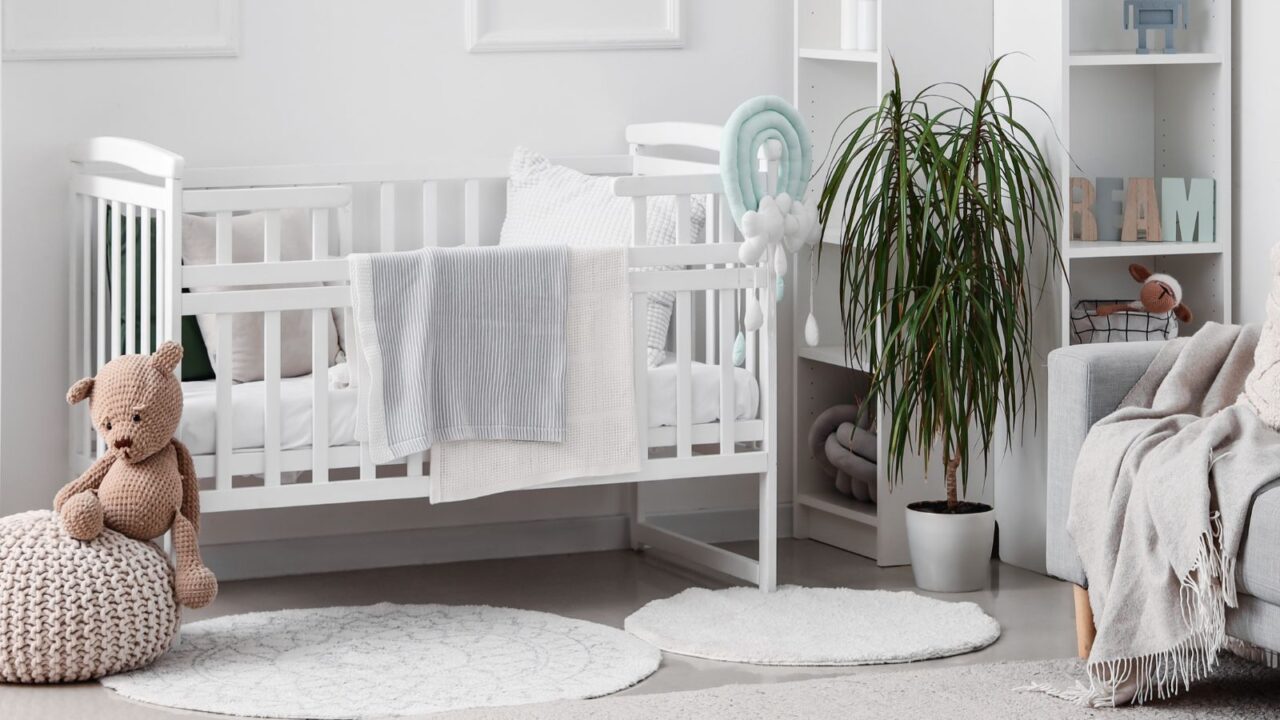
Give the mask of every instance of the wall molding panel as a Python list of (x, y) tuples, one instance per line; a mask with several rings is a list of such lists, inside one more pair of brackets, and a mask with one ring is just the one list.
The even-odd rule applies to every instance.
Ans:
[(2, 4), (3, 60), (60, 60), (236, 56), (239, 52), (239, 0), (39, 0), (4, 0)]
[(495, 52), (580, 51), (682, 48), (685, 42), (681, 0), (548, 0), (532, 4), (525, 0), (465, 0), (465, 40), (467, 51), (474, 53)]

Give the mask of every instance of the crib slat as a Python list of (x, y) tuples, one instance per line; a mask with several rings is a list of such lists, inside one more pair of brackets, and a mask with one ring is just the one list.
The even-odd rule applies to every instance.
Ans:
[(154, 217), (154, 210), (142, 206), (140, 218), (141, 271), (142, 275), (141, 290), (141, 331), (140, 352), (148, 354), (154, 351), (152, 313), (154, 293), (153, 280), (153, 244), (152, 221)]
[[(224, 411), (218, 412), (216, 418), (215, 459), (215, 489), (220, 490), (230, 490), (232, 481), (231, 460), (233, 441), (233, 413), (229, 411), (232, 407), (232, 347), (235, 315), (227, 313), (216, 314), (217, 323), (215, 360), (216, 406)], [(232, 214), (228, 210), (215, 215), (215, 263), (228, 264), (232, 262)]]
[(439, 247), (440, 241), (439, 182), (427, 181), (422, 184), (423, 247)]
[[(98, 199), (96, 205), (97, 228), (96, 235), (96, 333), (94, 337), (98, 362), (91, 369), (93, 375), (107, 362), (110, 336), (107, 324), (109, 301), (107, 275), (108, 258), (107, 205), (105, 201)], [(105, 449), (105, 442), (99, 437), (96, 443), (99, 456)]]
[(682, 245), (688, 245), (693, 243), (691, 216), (691, 197), (687, 195), (679, 195), (675, 197), (677, 213), (677, 244)]
[(215, 363), (216, 407), (220, 409), (216, 416), (215, 457), (215, 487), (218, 491), (231, 489), (231, 461), (233, 433), (232, 392), (232, 354), (231, 350), (234, 316), (230, 314), (217, 314), (216, 319), (217, 330), (216, 335), (218, 349), (215, 354)]
[(137, 205), (127, 204), (124, 211), (125, 231), (125, 241), (124, 245), (125, 257), (125, 353), (134, 354), (138, 353), (137, 320), (137, 297), (138, 285), (137, 258), (138, 260), (136, 219), (137, 215)]
[[(351, 386), (358, 389), (363, 377), (364, 362), (359, 335), (356, 330), (352, 308), (344, 308), (345, 338)], [(353, 225), (354, 214), (350, 204), (338, 208), (340, 246), (344, 257), (354, 250)], [(359, 479), (373, 479), (376, 473), (367, 442), (362, 440), (359, 444)], [(357, 417), (364, 417), (366, 401), (362, 393), (357, 392)]]
[(465, 241), (466, 245), (474, 247), (480, 245), (480, 193), (479, 181), (475, 179), (464, 182), (464, 213)]
[(647, 245), (647, 205), (645, 196), (637, 196), (633, 198), (632, 207), (632, 218), (633, 228), (632, 233), (631, 246), (636, 247)]
[[(264, 357), (264, 438), (263, 442), (264, 456), (264, 483), (269, 486), (278, 486), (281, 481), (281, 410), (280, 406), (281, 362), (281, 315), (279, 311), (268, 311), (263, 314)], [(281, 256), (282, 217), (279, 211), (269, 211), (264, 218), (264, 262), (271, 263), (280, 261)]]
[(111, 342), (108, 356), (113, 359), (121, 354), (123, 347), (123, 329), (122, 325), (123, 313), (122, 305), (123, 295), (123, 244), (121, 234), (121, 203), (111, 202), (110, 247), (111, 256), (110, 260), (111, 272), (110, 332)]
[[(717, 327), (717, 300), (720, 293), (714, 290), (708, 290), (704, 297), (704, 351), (703, 358), (706, 363), (714, 365), (717, 361), (718, 338)], [(717, 204), (717, 196), (713, 194), (705, 196), (705, 215), (704, 244), (714, 244), (718, 241), (717, 228), (718, 215)], [(715, 264), (706, 264), (706, 269), (715, 269)]]
[[(329, 306), (312, 309), (312, 366), (313, 388), (312, 467), (312, 483), (325, 483), (329, 482), (329, 406), (328, 373), (330, 358), (328, 353), (329, 343), (329, 328), (332, 321), (332, 310)], [(328, 257), (328, 211), (324, 209), (314, 209), (311, 214), (312, 234), (312, 260), (318, 260)]]
[(312, 483), (328, 483), (329, 420), (328, 415), (328, 365), (327, 348), (328, 326), (331, 317), (329, 308), (317, 308), (312, 311), (312, 328), (313, 344), (312, 351), (313, 396), (312, 457)]
[(385, 182), (380, 184), (380, 218), (379, 225), (380, 251), (385, 252), (392, 252), (396, 250), (395, 239), (395, 185), (389, 182)]
[[(692, 452), (691, 358), (692, 352), (692, 291), (681, 291), (676, 294), (675, 316), (676, 324), (677, 385), (676, 401), (677, 457), (690, 457)], [(646, 431), (647, 427), (641, 429), (642, 434)]]
[(721, 361), (719, 365), (720, 381), (720, 410), (719, 414), (720, 444), (720, 453), (724, 455), (733, 454), (735, 445), (736, 403), (736, 388), (733, 375), (732, 351), (735, 322), (733, 302), (735, 292), (730, 289), (720, 290), (719, 347)]
[(641, 471), (648, 458), (648, 443), (642, 440), (646, 435), (649, 426), (647, 349), (645, 341), (647, 324), (648, 296), (644, 293), (635, 293), (633, 299), (633, 377), (636, 413), (637, 445)]
[[(81, 204), (81, 270), (80, 283), (81, 307), (80, 338), (81, 364), (72, 380), (93, 373), (92, 358), (93, 353), (92, 340), (92, 299), (90, 294), (94, 248), (93, 241), (93, 203), (89, 196), (78, 196)], [(92, 452), (92, 442), (89, 437), (88, 427), (83, 420), (78, 424), (80, 433), (79, 452)]]

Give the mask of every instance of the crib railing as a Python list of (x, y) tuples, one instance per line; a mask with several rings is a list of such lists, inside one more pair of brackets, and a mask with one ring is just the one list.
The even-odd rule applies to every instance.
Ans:
[[(469, 246), (495, 242), (482, 223), (502, 207), (490, 204), (484, 185), (505, 179), (505, 168), (497, 166), (468, 174), (460, 168), (266, 168), (190, 171), (185, 189), (181, 158), (149, 145), (101, 138), (77, 149), (71, 194), (74, 216), (71, 287), (80, 290), (72, 305), (72, 379), (92, 374), (113, 357), (129, 352), (150, 352), (161, 340), (181, 338), (183, 316), (215, 314), (219, 340), (230, 338), (236, 313), (264, 314), (264, 435), (261, 449), (236, 449), (233, 444), (231, 352), (215, 353), (216, 428), (214, 452), (195, 456), (197, 475), (210, 480), (201, 496), (206, 511), (214, 511), (426, 496), (430, 454), (417, 454), (380, 473), (364, 444), (333, 445), (329, 440), (328, 325), (333, 310), (340, 311), (353, 383), (364, 368), (351, 315), (345, 256), (351, 252), (437, 246), (453, 235)], [(776, 440), (776, 314), (771, 271), (739, 266), (734, 226), (720, 193), (720, 179), (702, 164), (647, 156), (634, 149), (632, 155), (569, 160), (580, 170), (602, 174), (697, 170), (689, 175), (623, 175), (613, 180), (616, 195), (631, 198), (633, 209), (633, 273), (635, 373), (642, 467), (632, 478), (582, 479), (557, 486), (766, 472)], [(281, 445), (281, 313), (293, 310), (311, 311), (312, 442), (310, 448), (284, 449)], [(677, 400), (676, 426), (649, 429), (645, 349), (647, 292), (674, 292), (673, 326)], [(749, 337), (746, 365), (760, 383), (760, 418), (737, 421), (732, 352), (745, 293), (765, 288), (766, 329)], [(692, 423), (692, 363), (720, 364), (720, 422), (698, 425)], [(215, 221), (215, 264), (182, 266), (182, 213), (212, 216)], [(659, 196), (675, 196), (678, 220), (676, 246), (645, 247), (648, 202)], [(262, 262), (232, 263), (234, 213), (264, 213)], [(294, 209), (310, 213), (311, 259), (281, 260), (281, 214)], [(73, 456), (84, 466), (100, 451), (83, 411), (77, 411), (72, 432)], [(695, 237), (690, 220), (694, 196), (704, 197), (707, 209), (706, 233)], [(130, 173), (99, 172), (92, 163), (123, 165)], [(310, 472), (310, 482), (287, 483), (287, 473)], [(446, 207), (460, 186), (460, 209)], [(420, 217), (421, 235), (411, 232), (414, 213)], [(670, 457), (650, 453), (652, 448), (670, 448)]]

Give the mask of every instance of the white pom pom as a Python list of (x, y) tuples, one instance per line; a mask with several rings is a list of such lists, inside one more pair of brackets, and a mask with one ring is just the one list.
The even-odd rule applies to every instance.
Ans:
[(770, 195), (766, 195), (761, 197), (758, 203), (758, 208), (759, 212), (763, 213), (767, 211), (771, 211), (778, 208), (776, 197)]
[(782, 244), (775, 246), (774, 257), (774, 266), (778, 276), (786, 276), (788, 269), (788, 255), (787, 250)]
[(765, 232), (764, 234), (767, 240), (771, 242), (776, 242), (782, 239), (784, 228), (784, 217), (782, 213), (778, 211), (776, 206), (773, 206), (767, 210), (761, 210), (760, 215)]
[(744, 327), (749, 332), (753, 332), (761, 328), (763, 324), (763, 313), (755, 293), (748, 293), (744, 318)]
[(767, 247), (767, 243), (763, 237), (755, 236), (746, 237), (739, 250), (739, 258), (742, 263), (748, 265), (753, 265), (759, 261)]
[(790, 238), (800, 236), (801, 229), (803, 228), (803, 224), (800, 218), (793, 214), (787, 214), (784, 218), (784, 236)]
[(801, 249), (805, 244), (805, 240), (803, 235), (797, 232), (796, 234), (788, 233), (784, 234), (783, 244), (786, 248), (788, 252), (794, 253)]
[(818, 325), (814, 315), (810, 313), (806, 320), (804, 331), (804, 335), (806, 343), (809, 347), (814, 347), (818, 346), (820, 339)]
[(744, 236), (757, 236), (762, 235), (762, 221), (756, 211), (746, 211), (741, 218), (741, 228)]
[(789, 194), (784, 192), (777, 195), (776, 199), (776, 203), (780, 211), (788, 214), (793, 206), (793, 200)]

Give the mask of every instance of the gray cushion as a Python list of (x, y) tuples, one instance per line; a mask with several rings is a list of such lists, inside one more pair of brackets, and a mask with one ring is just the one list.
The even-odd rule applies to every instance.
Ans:
[(1114, 411), (1127, 392), (1146, 370), (1163, 343), (1154, 342), (1079, 345), (1057, 349), (1049, 355), (1048, 479), (1046, 517), (1046, 562), (1049, 575), (1080, 584), (1085, 582), (1076, 550), (1066, 530), (1072, 478), (1080, 449), (1089, 430), (1098, 420)]
[(1256, 497), (1250, 515), (1248, 529), (1240, 553), (1237, 570), (1240, 591), (1274, 604), (1280, 604), (1280, 483), (1274, 483)]

